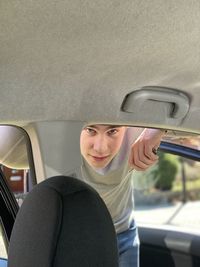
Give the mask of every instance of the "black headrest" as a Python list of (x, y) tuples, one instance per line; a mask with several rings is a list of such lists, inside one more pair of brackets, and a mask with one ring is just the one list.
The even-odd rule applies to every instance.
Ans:
[(63, 176), (58, 176), (46, 180), (36, 186), (28, 195), (18, 213), (11, 236), (8, 259), (8, 267), (91, 267), (113, 267), (118, 266), (118, 256), (116, 236), (111, 217), (103, 201), (94, 189), (77, 179)]

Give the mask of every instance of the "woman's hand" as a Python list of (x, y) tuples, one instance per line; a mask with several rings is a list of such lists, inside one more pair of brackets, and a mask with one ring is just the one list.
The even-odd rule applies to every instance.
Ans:
[(130, 154), (129, 159), (129, 164), (131, 169), (134, 169), (138, 171), (144, 171), (153, 165), (158, 161), (157, 150), (160, 144), (162, 138), (165, 134), (166, 132), (165, 130), (153, 129), (145, 129), (140, 135), (137, 139), (132, 145)]

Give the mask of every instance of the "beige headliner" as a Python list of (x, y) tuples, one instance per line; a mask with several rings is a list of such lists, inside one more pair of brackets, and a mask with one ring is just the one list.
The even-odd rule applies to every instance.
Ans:
[[(157, 0), (141, 1), (96, 0), (86, 1), (75, 0), (71, 1), (49, 1), (45, 0), (39, 1), (26, 0), (14, 1), (2, 0), (0, 6), (0, 95), (1, 99), (0, 112), (0, 122), (20, 125), (32, 121), (59, 120), (75, 120), (95, 122), (112, 122), (128, 124), (165, 125), (180, 126), (184, 129), (199, 130), (200, 120), (200, 26), (200, 0), (161, 1)], [(186, 118), (180, 122), (168, 122), (165, 118), (163, 109), (158, 110), (156, 106), (150, 112), (146, 111), (145, 115), (141, 112), (131, 115), (120, 111), (121, 103), (128, 92), (148, 86), (163, 86), (178, 89), (190, 95), (191, 105), (190, 110)]]

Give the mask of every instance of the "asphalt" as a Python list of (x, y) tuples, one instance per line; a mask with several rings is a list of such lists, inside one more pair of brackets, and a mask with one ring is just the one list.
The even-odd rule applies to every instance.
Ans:
[(200, 233), (200, 201), (196, 201), (194, 202), (188, 202), (185, 204), (180, 203), (160, 205), (158, 206), (140, 206), (135, 208), (134, 214), (135, 218), (138, 223), (147, 224), (153, 224), (157, 225), (168, 224), (180, 227), (188, 228), (188, 232), (190, 229), (194, 230), (194, 229)]
[(3, 239), (0, 231), (0, 258), (7, 258), (7, 255), (3, 241)]

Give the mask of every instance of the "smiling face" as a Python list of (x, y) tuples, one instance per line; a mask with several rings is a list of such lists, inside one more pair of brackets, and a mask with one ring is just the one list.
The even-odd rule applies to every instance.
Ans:
[(80, 140), (80, 145), (81, 153), (84, 158), (91, 167), (96, 168), (102, 168), (106, 167), (115, 156), (118, 152), (121, 146), (126, 128), (127, 127), (121, 127), (102, 125), (92, 125), (84, 128), (81, 133)]

